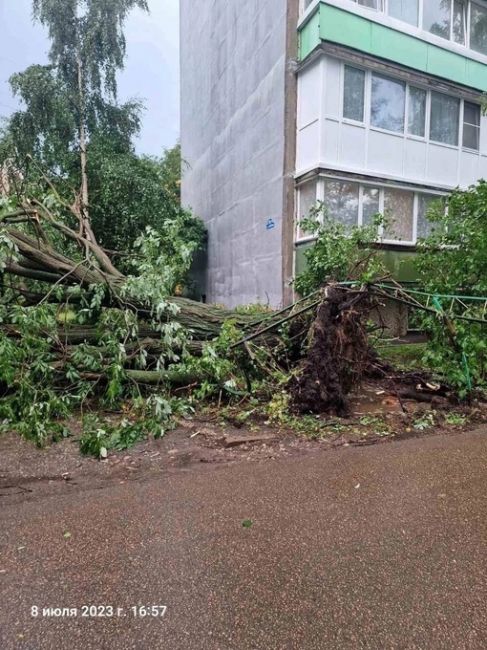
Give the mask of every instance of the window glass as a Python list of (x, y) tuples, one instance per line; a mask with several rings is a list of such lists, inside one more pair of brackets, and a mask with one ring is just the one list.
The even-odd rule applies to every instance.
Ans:
[(398, 132), (404, 132), (405, 92), (405, 84), (382, 76), (372, 75), (372, 82), (371, 124), (376, 127)]
[(380, 211), (380, 189), (368, 186), (364, 186), (363, 190), (362, 205), (362, 222), (363, 226), (369, 226), (373, 224), (373, 219)]
[(299, 186), (298, 215), (298, 238), (306, 237), (309, 233), (302, 229), (301, 224), (302, 219), (309, 217), (311, 209), (317, 204), (317, 181), (313, 180), (305, 183)]
[(384, 239), (409, 242), (413, 240), (414, 202), (414, 192), (395, 189), (386, 189), (384, 195), (384, 210), (386, 219), (388, 222), (384, 231)]
[(364, 122), (364, 101), (365, 79), (365, 72), (356, 68), (345, 66), (344, 81), (344, 98), (343, 117), (361, 122)]
[(392, 17), (410, 24), (416, 26), (418, 25), (419, 9), (418, 11), (419, 0), (389, 0), (388, 7), (388, 14)]
[(426, 97), (427, 95), (425, 90), (413, 87), (409, 87), (408, 123), (408, 134), (424, 137), (425, 135), (426, 102)]
[(379, 10), (382, 10), (382, 0), (355, 0), (359, 5)]
[(463, 0), (454, 0), (453, 7), (453, 14), (452, 35), (455, 42), (462, 45), (466, 45), (465, 33), (466, 35), (466, 2)]
[(464, 106), (463, 142), (463, 147), (478, 151), (480, 142), (480, 116), (481, 110), (479, 105), (464, 101)]
[(434, 231), (436, 224), (432, 223), (427, 217), (430, 208), (436, 208), (436, 206), (444, 206), (444, 201), (441, 197), (436, 195), (418, 194), (418, 206), (417, 229), (417, 239), (425, 239)]
[(471, 7), (470, 36), (470, 46), (473, 50), (487, 55), (487, 7), (484, 7), (476, 3), (472, 2)]
[(317, 200), (317, 181), (310, 181), (303, 184), (299, 186), (299, 220), (303, 219), (308, 217)]
[(423, 29), (443, 38), (450, 39), (451, 15), (451, 0), (425, 0), (423, 7)]
[(327, 180), (325, 183), (325, 205), (328, 216), (341, 222), (348, 226), (354, 226), (358, 224), (359, 196), (359, 184), (342, 181)]
[(459, 117), (459, 100), (455, 98), (436, 92), (431, 92), (431, 114), (430, 137), (432, 141), (458, 146)]

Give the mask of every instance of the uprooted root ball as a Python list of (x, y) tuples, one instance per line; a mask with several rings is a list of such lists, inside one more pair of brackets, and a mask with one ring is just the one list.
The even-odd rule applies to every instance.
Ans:
[(368, 366), (370, 350), (367, 338), (366, 325), (371, 306), (370, 294), (364, 290), (349, 289), (330, 284), (324, 291), (324, 299), (317, 311), (317, 315), (310, 332), (310, 342), (306, 358), (302, 362), (296, 376), (291, 379), (289, 387), (293, 409), (299, 413), (317, 413), (332, 412), (340, 416), (347, 415), (347, 396), (354, 387), (359, 384)]

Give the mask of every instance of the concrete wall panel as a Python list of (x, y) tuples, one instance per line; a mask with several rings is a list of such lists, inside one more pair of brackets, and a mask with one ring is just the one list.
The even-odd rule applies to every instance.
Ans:
[(283, 298), (282, 255), (283, 181), (287, 0), (181, 0), (181, 138), (182, 154), (188, 165), (183, 177), (182, 201), (206, 222), (209, 234), (207, 280), (203, 291), (209, 300), (232, 306), (241, 303), (261, 301), (277, 306)]

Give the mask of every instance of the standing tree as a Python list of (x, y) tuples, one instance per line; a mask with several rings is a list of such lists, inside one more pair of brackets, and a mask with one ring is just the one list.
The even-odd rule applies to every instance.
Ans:
[(76, 107), (81, 171), (81, 203), (80, 208), (84, 231), (88, 239), (94, 239), (89, 218), (89, 194), (87, 168), (87, 142), (90, 124), (104, 106), (105, 98), (116, 101), (117, 93), (116, 73), (123, 68), (126, 48), (123, 26), (130, 11), (136, 7), (148, 11), (147, 0), (33, 0), (34, 17), (47, 27), (51, 41), (50, 60), (56, 67), (59, 79), (65, 86), (72, 104)]

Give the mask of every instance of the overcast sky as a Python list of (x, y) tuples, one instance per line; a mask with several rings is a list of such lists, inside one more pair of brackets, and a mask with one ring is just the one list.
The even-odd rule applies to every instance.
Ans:
[[(141, 137), (136, 146), (140, 153), (160, 155), (165, 147), (172, 147), (179, 137), (179, 0), (149, 0), (151, 14), (147, 15), (138, 10), (133, 12), (126, 25), (127, 49), (126, 67), (119, 77), (119, 99), (124, 100), (133, 97), (142, 99), (146, 106)], [(8, 84), (8, 79), (12, 73), (24, 70), (30, 64), (46, 62), (49, 43), (42, 28), (32, 24), (31, 15), (32, 0), (0, 0), (0, 116), (6, 116), (16, 108), (16, 101), (12, 98)]]

